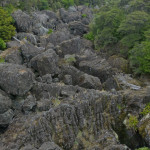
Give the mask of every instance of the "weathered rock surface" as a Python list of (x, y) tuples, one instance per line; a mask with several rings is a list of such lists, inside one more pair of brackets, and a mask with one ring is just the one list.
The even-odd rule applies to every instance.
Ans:
[(11, 64), (7, 63), (1, 63), (0, 66), (0, 87), (5, 91), (10, 94), (15, 95), (22, 95), (26, 93), (32, 88), (34, 80), (34, 75), (31, 70), (24, 67), (20, 65)]
[[(17, 28), (18, 32), (14, 38), (15, 41), (8, 42), (6, 46), (11, 47), (0, 54), (0, 59), (8, 63), (0, 63), (0, 149), (5, 150), (97, 150), (125, 150), (136, 149), (145, 146), (150, 146), (150, 128), (149, 113), (145, 115), (141, 113), (150, 101), (150, 93), (149, 83), (142, 83), (130, 75), (121, 72), (126, 72), (128, 62), (121, 57), (111, 56), (108, 61), (100, 56), (100, 54), (94, 51), (93, 43), (83, 38), (83, 35), (88, 32), (88, 25), (93, 16), (92, 9), (85, 6), (72, 6), (67, 10), (61, 9), (56, 13), (48, 10), (31, 12), (30, 14), (18, 10), (12, 14)], [(130, 116), (134, 116), (138, 121), (134, 126), (129, 126)], [(52, 33), (47, 34), (50, 28)]]
[(34, 57), (31, 61), (31, 67), (36, 71), (42, 76), (48, 74), (57, 74), (59, 73), (58, 60), (59, 58), (57, 54), (51, 49), (49, 50), (48, 50)]

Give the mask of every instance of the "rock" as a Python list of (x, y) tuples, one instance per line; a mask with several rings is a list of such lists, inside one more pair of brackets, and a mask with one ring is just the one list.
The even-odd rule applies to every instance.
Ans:
[(52, 82), (52, 78), (51, 74), (47, 74), (43, 76), (42, 77), (42, 82), (44, 83), (51, 84)]
[(68, 23), (72, 21), (77, 21), (81, 19), (81, 15), (78, 11), (76, 12), (69, 12), (68, 14), (67, 10), (66, 12), (64, 8), (61, 8), (59, 11), (60, 17), (64, 23)]
[(78, 85), (85, 88), (92, 89), (102, 90), (102, 87), (100, 79), (98, 77), (94, 77), (90, 75), (86, 74), (83, 74), (83, 75), (79, 77), (79, 81)]
[(142, 137), (145, 141), (148, 147), (150, 147), (150, 113), (149, 113), (141, 119), (138, 126), (139, 132)]
[(58, 56), (55, 52), (55, 51), (52, 50), (48, 50), (34, 57), (31, 61), (31, 67), (41, 75), (39, 76), (41, 76), (48, 74), (57, 74), (59, 73), (58, 62)]
[(7, 48), (20, 47), (21, 45), (19, 41), (10, 41), (6, 43), (7, 47)]
[(29, 91), (32, 88), (34, 80), (34, 76), (31, 70), (24, 67), (24, 66), (13, 64), (5, 63), (1, 63), (0, 66), (0, 87), (5, 91), (10, 94), (15, 95), (23, 95)]
[(23, 60), (21, 54), (21, 53), (18, 48), (11, 48), (7, 54), (5, 56), (5, 62), (11, 63), (14, 64), (22, 65), (23, 64)]
[(42, 111), (40, 112), (44, 111), (48, 111), (52, 106), (52, 104), (51, 99), (40, 99), (40, 101), (37, 101), (37, 107), (38, 111)]
[(9, 109), (11, 108), (12, 104), (11, 99), (8, 97), (6, 93), (0, 90), (0, 114), (1, 114), (5, 112)]
[(115, 81), (116, 79), (119, 85), (122, 89), (126, 89), (139, 90), (142, 88), (141, 85), (140, 81), (137, 80), (132, 78), (129, 74), (120, 74), (122, 73), (115, 75)]
[(111, 91), (111, 90), (115, 89), (116, 90), (120, 90), (121, 88), (119, 84), (114, 77), (111, 77), (107, 79), (103, 84), (104, 89), (107, 90)]
[(114, 74), (114, 72), (113, 72), (111, 67), (105, 59), (100, 58), (96, 57), (95, 59), (82, 61), (79, 64), (79, 69), (82, 70), (82, 71), (94, 76), (98, 77), (101, 81), (102, 83), (104, 82)]
[(79, 22), (71, 22), (69, 25), (70, 33), (76, 36), (76, 35), (83, 36), (84, 33), (85, 35), (88, 31), (88, 26), (85, 25), (78, 21)]
[(33, 31), (34, 34), (38, 36), (42, 36), (47, 35), (47, 34), (49, 30), (46, 28), (40, 23), (36, 23), (32, 31)]
[(110, 65), (114, 68), (116, 68), (124, 72), (128, 73), (129, 71), (129, 64), (127, 60), (121, 57), (114, 55), (110, 57), (109, 57), (108, 61)]
[(72, 76), (70, 75), (65, 75), (63, 80), (65, 84), (70, 85), (72, 85)]
[(81, 37), (77, 37), (63, 42), (60, 44), (59, 45), (57, 48), (57, 53), (61, 56), (63, 56), (68, 54), (72, 55), (70, 54), (79, 54), (84, 48), (82, 41), (80, 38)]
[(10, 124), (12, 120), (14, 115), (13, 110), (9, 109), (9, 110), (2, 114), (0, 114), (0, 126), (5, 126), (9, 124), (9, 122)]
[(27, 14), (21, 11), (22, 10), (19, 10), (15, 11), (12, 15), (13, 19), (14, 18), (17, 30), (17, 31), (22, 32), (31, 32), (34, 24), (35, 23), (33, 19)]
[(35, 147), (29, 144), (24, 147), (19, 150), (37, 150)]
[(42, 145), (39, 149), (40, 150), (62, 150), (60, 147), (53, 142), (46, 142), (43, 144)]
[(37, 36), (36, 36), (31, 33), (20, 32), (16, 34), (15, 37), (20, 40), (23, 40), (24, 38), (28, 41), (35, 45), (37, 45)]
[(54, 32), (50, 35), (49, 36), (47, 39), (47, 43), (51, 43), (55, 46), (63, 42), (64, 41), (68, 40), (72, 37), (68, 31), (67, 30), (64, 30), (60, 31)]
[(57, 20), (58, 18), (55, 12), (48, 10), (43, 10), (42, 13), (46, 14), (49, 18), (50, 20), (53, 19)]
[(74, 6), (70, 6), (68, 9), (69, 12), (76, 12), (77, 10), (78, 9)]
[(34, 97), (31, 95), (29, 95), (25, 100), (23, 106), (23, 111), (26, 112), (34, 110), (33, 109), (36, 105), (36, 101), (35, 97)]
[(25, 62), (29, 62), (32, 58), (41, 53), (45, 51), (40, 49), (39, 48), (34, 46), (34, 45), (29, 43), (25, 43), (25, 44), (21, 46), (21, 51), (23, 56), (25, 60)]

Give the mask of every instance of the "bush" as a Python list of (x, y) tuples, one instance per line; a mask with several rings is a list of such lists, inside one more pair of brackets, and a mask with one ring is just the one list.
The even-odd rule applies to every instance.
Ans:
[(3, 50), (6, 48), (6, 44), (0, 37), (0, 49)]
[(135, 150), (150, 150), (150, 148), (146, 147), (143, 147), (141, 148)]
[(7, 11), (6, 11), (0, 7), (0, 15), (1, 13), (0, 18), (0, 38), (5, 42), (9, 41), (12, 37), (13, 36), (15, 35), (15, 27), (13, 25), (13, 20), (12, 18)]
[(54, 33), (53, 32), (53, 30), (51, 29), (49, 29), (48, 34)]
[(136, 44), (134, 47), (130, 52), (130, 58), (129, 56), (130, 61), (130, 65), (133, 70), (136, 74), (149, 73), (150, 73), (150, 41), (145, 41), (140, 44)]
[(150, 103), (148, 103), (141, 113), (141, 114), (145, 116), (146, 115), (149, 113), (150, 113)]
[(129, 129), (132, 129), (136, 131), (137, 130), (138, 120), (136, 116), (131, 115), (128, 120), (128, 125), (127, 125)]
[(83, 37), (88, 40), (94, 41), (94, 36), (92, 32), (90, 32), (86, 34), (85, 33)]

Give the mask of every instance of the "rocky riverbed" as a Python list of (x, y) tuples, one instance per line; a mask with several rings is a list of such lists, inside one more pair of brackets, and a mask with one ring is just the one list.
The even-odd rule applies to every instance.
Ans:
[[(0, 59), (6, 61), (0, 63), (0, 150), (128, 150), (146, 146), (150, 147), (150, 114), (143, 115), (141, 113), (146, 106), (150, 101), (150, 90), (149, 83), (134, 79), (128, 74), (128, 63), (124, 58), (117, 56), (112, 56), (107, 59), (103, 57), (95, 51), (91, 42), (82, 37), (89, 31), (89, 24), (93, 17), (92, 10), (85, 6), (79, 6), (77, 7), (71, 7), (67, 10), (62, 8), (57, 12), (47, 11), (49, 10), (27, 13), (18, 10), (12, 14), (17, 28), (17, 33), (13, 40), (7, 43), (8, 49), (0, 53)], [(129, 122), (131, 116), (138, 119), (136, 124)]]

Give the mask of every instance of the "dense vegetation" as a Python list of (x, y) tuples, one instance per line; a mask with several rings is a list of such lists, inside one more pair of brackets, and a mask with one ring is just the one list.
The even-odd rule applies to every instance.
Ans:
[(94, 41), (95, 47), (97, 49), (108, 53), (112, 55), (113, 54), (119, 54), (126, 58), (130, 59), (130, 65), (133, 69), (134, 72), (139, 74), (142, 73), (150, 73), (150, 1), (148, 0), (115, 0), (108, 3), (106, 3), (102, 6), (101, 7), (99, 11), (95, 16), (94, 20), (91, 25), (91, 31), (85, 37)]
[(5, 42), (9, 41), (11, 38), (15, 33), (15, 27), (13, 25), (13, 20), (9, 13), (0, 7), (0, 15), (1, 13), (0, 18), (0, 49), (2, 49), (2, 50), (6, 48), (6, 46)]
[(84, 5), (82, 4), (86, 5), (93, 6), (102, 4), (104, 0), (12, 0), (14, 1), (10, 0), (4, 0), (6, 1), (0, 0), (0, 5), (2, 6), (11, 7), (9, 6), (14, 6), (18, 8), (20, 8), (25, 11), (38, 10), (43, 10), (47, 9), (56, 10), (63, 7), (68, 8), (69, 6), (76, 5)]

